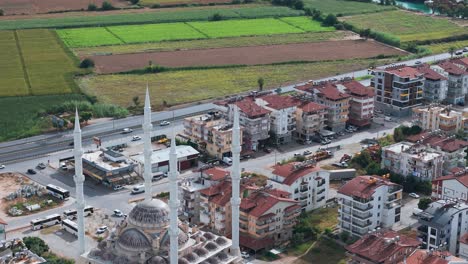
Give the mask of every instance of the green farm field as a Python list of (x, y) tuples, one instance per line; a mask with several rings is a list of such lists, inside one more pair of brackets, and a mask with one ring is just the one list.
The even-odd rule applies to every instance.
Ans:
[(152, 10), (148, 12), (126, 13), (106, 15), (105, 13), (97, 12), (93, 14), (84, 16), (68, 16), (47, 18), (25, 19), (0, 19), (0, 30), (24, 29), (37, 28), (61, 28), (84, 27), (118, 25), (142, 24), (178, 22), (199, 21), (208, 21), (214, 14), (218, 13), (225, 19), (259, 18), (285, 16), (299, 16), (305, 13), (299, 10), (294, 10), (286, 7), (264, 6), (250, 5), (247, 7), (231, 6), (227, 7), (214, 6), (204, 7), (168, 8)]
[(436, 40), (458, 35), (468, 34), (468, 27), (462, 27), (443, 18), (436, 18), (405, 11), (391, 11), (369, 14), (352, 16), (343, 18), (343, 20), (361, 29), (369, 28), (375, 31), (377, 31), (390, 34), (399, 38), (403, 42), (430, 40)]
[(434, 54), (443, 53), (448, 52), (448, 51), (450, 47), (454, 47), (457, 49), (462, 49), (466, 47), (468, 47), (468, 40), (463, 40), (465, 41), (458, 41), (442, 43), (439, 43), (428, 45), (421, 46), (428, 49)]
[(54, 32), (46, 29), (34, 30), (0, 31), (0, 35), (5, 36), (0, 42), (1, 47), (0, 54), (0, 58), (6, 58), (0, 60), (0, 68), (7, 69), (0, 74), (0, 96), (37, 95), (70, 93), (77, 87), (72, 78), (72, 74), (79, 71), (73, 60), (61, 45)]
[(332, 13), (333, 14), (349, 15), (378, 12), (386, 10), (393, 10), (397, 8), (390, 6), (384, 6), (373, 3), (367, 3), (354, 1), (338, 0), (304, 0), (305, 6), (309, 8), (314, 8), (326, 14)]
[(97, 46), (102, 45), (113, 45), (120, 41), (127, 44), (176, 40), (230, 37), (261, 35), (269, 35), (293, 33), (299, 33), (325, 31), (333, 31), (335, 28), (325, 27), (321, 27), (317, 22), (305, 17), (287, 17), (282, 19), (289, 22), (284, 22), (280, 19), (270, 18), (256, 19), (230, 20), (211, 22), (198, 22), (176, 23), (121, 26), (116, 26), (104, 28), (91, 28), (65, 29), (57, 30), (58, 34), (67, 45), (72, 48)]
[(170, 41), (151, 43), (132, 44), (79, 48), (72, 49), (76, 55), (81, 57), (102, 54), (120, 54), (146, 52), (167, 51), (172, 51), (184, 49), (205, 49), (212, 48), (235, 47), (281, 44), (304, 43), (317, 42), (331, 40), (339, 40), (347, 38), (354, 38), (356, 34), (346, 31), (335, 31), (331, 32), (316, 32), (297, 34), (291, 34), (264, 36), (255, 36), (228, 38), (205, 39), (197, 40), (174, 41)]
[(382, 61), (364, 59), (362, 60), (354, 60), (312, 63), (302, 63), (258, 66), (223, 68), (213, 69), (169, 71), (156, 74), (145, 74), (99, 75), (84, 77), (78, 80), (80, 88), (88, 94), (97, 96), (101, 101), (117, 104), (123, 106), (130, 106), (132, 96), (143, 96), (147, 81), (151, 90), (153, 104), (156, 109), (160, 108), (163, 100), (172, 105), (198, 101), (206, 99), (221, 98), (225, 96), (254, 89), (257, 85), (258, 78), (262, 76), (265, 80), (265, 88), (273, 88), (284, 85), (356, 70), (368, 67), (370, 63), (375, 62), (379, 64), (388, 62), (388, 60)]

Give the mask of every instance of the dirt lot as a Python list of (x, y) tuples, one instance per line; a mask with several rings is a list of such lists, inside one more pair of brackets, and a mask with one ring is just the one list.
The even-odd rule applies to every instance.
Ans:
[[(72, 10), (76, 10), (87, 9), (89, 3), (93, 3), (99, 6), (105, 1), (103, 0), (0, 0), (0, 8), (4, 10), (5, 15), (22, 14), (35, 14), (52, 12)], [(109, 0), (114, 6), (119, 7), (127, 5), (125, 1), (121, 0)]]
[(6, 219), (4, 218), (9, 218), (9, 216), (5, 213), (5, 209), (8, 204), (3, 198), (7, 196), (9, 194), (15, 191), (21, 187), (21, 182), (25, 183), (26, 184), (31, 183), (30, 179), (20, 174), (14, 173), (1, 173), (0, 176), (0, 183), (1, 181), (0, 188), (0, 218)]
[(157, 52), (100, 56), (93, 56), (92, 58), (95, 62), (96, 71), (99, 73), (111, 73), (122, 72), (147, 67), (150, 60), (155, 64), (170, 67), (204, 66), (215, 65), (248, 65), (269, 64), (281, 62), (300, 61), (315, 61), (374, 57), (381, 54), (388, 55), (402, 55), (407, 53), (403, 51), (392, 48), (370, 40), (366, 41), (360, 40), (347, 40), (343, 41), (333, 41), (309, 43), (245, 47), (192, 50), (166, 52)]

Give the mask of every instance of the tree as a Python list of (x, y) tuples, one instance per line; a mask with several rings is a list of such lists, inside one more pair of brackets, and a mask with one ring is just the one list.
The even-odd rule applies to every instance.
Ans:
[(81, 61), (80, 66), (80, 68), (90, 68), (94, 67), (94, 61), (92, 59), (86, 58), (85, 59)]
[(371, 30), (368, 28), (365, 29), (360, 32), (360, 36), (365, 38), (367, 40), (369, 37), (371, 33)]
[(40, 256), (49, 251), (49, 247), (48, 246), (41, 238), (37, 237), (24, 237), (23, 240), (24, 243), (27, 248), (32, 252)]
[(450, 46), (452, 47), (449, 47), (448, 52), (451, 56), (452, 58), (454, 54), (456, 50), (456, 48), (454, 46)]
[(88, 11), (96, 11), (97, 10), (97, 6), (95, 4), (91, 3), (88, 5)]
[(423, 210), (427, 209), (432, 201), (431, 198), (425, 197), (424, 197), (420, 199), (418, 203), (418, 208), (422, 210)]
[(298, 10), (302, 10), (304, 7), (304, 2), (301, 0), (299, 0), (295, 2), (294, 5), (294, 9)]
[(130, 0), (131, 4), (135, 5), (139, 3), (139, 0)]
[(138, 96), (134, 96), (132, 99), (133, 102), (136, 107), (138, 107), (140, 104), (139, 97)]
[(83, 122), (88, 123), (88, 122), (92, 117), (92, 112), (84, 111), (86, 112), (81, 112), (80, 114), (80, 118)]
[(261, 92), (263, 89), (264, 84), (264, 80), (261, 76), (260, 79), (259, 77), (257, 81), (259, 89)]
[(106, 11), (115, 9), (111, 3), (107, 1), (104, 1), (102, 4), (101, 9), (102, 11)]
[(333, 26), (338, 23), (338, 20), (336, 16), (332, 14), (328, 14), (323, 22), (323, 25), (326, 26)]
[(456, 138), (458, 139), (462, 139), (463, 140), (466, 136), (466, 134), (463, 129), (459, 129), (456, 134)]
[(3, 16), (4, 14), (4, 13), (3, 9), (0, 9), (0, 16)]
[(210, 20), (213, 21), (219, 21), (223, 19), (224, 18), (220, 15), (222, 14), (216, 13), (214, 14), (213, 15)]

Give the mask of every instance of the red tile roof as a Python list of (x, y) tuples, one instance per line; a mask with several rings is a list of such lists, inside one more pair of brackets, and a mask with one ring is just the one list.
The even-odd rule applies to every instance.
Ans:
[(440, 147), (441, 150), (447, 152), (454, 152), (463, 148), (468, 147), (468, 142), (463, 140), (455, 139), (450, 139), (445, 136), (441, 135), (433, 135), (428, 131), (426, 132), (422, 132), (418, 134), (407, 137), (407, 141), (414, 143), (418, 141), (422, 141), (422, 144), (429, 145), (433, 148)]
[(406, 140), (410, 142), (415, 143), (418, 141), (423, 139), (424, 138), (428, 138), (426, 137), (430, 136), (431, 132), (429, 131), (425, 131), (427, 132), (422, 132), (418, 134), (407, 136)]
[(285, 209), (285, 212), (288, 212), (296, 210), (301, 209), (301, 206), (296, 204), (297, 205), (294, 205), (290, 206)]
[(291, 194), (290, 192), (289, 194), (289, 192), (278, 189), (269, 189), (271, 190), (266, 190), (266, 192), (274, 196), (285, 198), (290, 198)]
[(349, 181), (338, 190), (338, 193), (345, 194), (343, 195), (358, 197), (366, 199), (372, 197), (372, 196), (377, 188), (384, 185), (391, 186), (400, 186), (397, 184), (393, 183), (388, 180), (378, 176), (359, 176)]
[[(446, 251), (442, 252), (438, 251), (433, 251), (430, 255), (426, 250), (420, 249), (418, 250), (417, 250), (406, 259), (406, 264), (446, 264), (451, 263), (448, 261), (461, 261), (464, 260), (453, 256), (448, 252)], [(403, 264), (404, 262), (402, 261), (397, 264)]]
[(212, 186), (208, 188), (200, 190), (200, 193), (204, 195), (209, 197), (209, 201), (221, 206), (225, 206), (229, 201), (231, 196), (232, 187), (231, 186), (231, 182), (226, 180), (218, 184)]
[(314, 87), (318, 92), (320, 94), (324, 97), (330, 100), (334, 100), (334, 101), (346, 99), (352, 97), (348, 94), (340, 92), (338, 88), (334, 85), (331, 83), (328, 82), (323, 85), (319, 87)]
[(453, 75), (461, 75), (465, 73), (465, 71), (461, 68), (453, 63), (448, 61), (444, 61), (437, 64), (440, 67), (450, 74)]
[(283, 96), (275, 94), (272, 94), (264, 96), (258, 98), (261, 99), (267, 102), (267, 106), (274, 109), (279, 110), (289, 108), (300, 105), (300, 103), (292, 97), (290, 96)]
[[(386, 231), (381, 231), (368, 234), (364, 236), (352, 245), (346, 246), (346, 250), (353, 254), (355, 254), (360, 257), (372, 261), (372, 263), (388, 263), (384, 261), (391, 259), (389, 258), (396, 253), (409, 248), (415, 250), (421, 243), (421, 242), (403, 235), (401, 235), (394, 231), (390, 230)], [(399, 237), (398, 241), (394, 240), (398, 235)], [(403, 258), (403, 254), (396, 256)], [(388, 242), (390, 238), (394, 241)]]
[(211, 177), (211, 180), (218, 181), (230, 175), (230, 172), (218, 167), (214, 167), (203, 171), (203, 174)]
[(291, 199), (274, 196), (261, 192), (256, 192), (251, 194), (247, 197), (241, 200), (240, 209), (245, 212), (252, 216), (257, 217), (257, 218), (263, 216), (267, 211), (280, 202), (286, 202), (292, 205), (297, 203), (297, 201)]
[(433, 180), (432, 182), (435, 183), (447, 180), (456, 180), (458, 181), (466, 187), (468, 187), (468, 172), (464, 171), (463, 173), (461, 172), (443, 176)]
[(423, 74), (426, 79), (436, 81), (443, 80), (447, 80), (447, 78), (446, 77), (431, 69), (429, 65), (425, 64), (424, 65), (417, 67), (417, 70)]
[(313, 89), (314, 84), (313, 86), (313, 82), (309, 82), (307, 83), (306, 83), (302, 85), (296, 85), (295, 88), (296, 89), (304, 91), (309, 91), (312, 87)]
[(268, 237), (258, 239), (251, 237), (247, 235), (240, 234), (239, 237), (239, 243), (244, 247), (257, 251), (261, 249), (270, 247), (270, 246), (274, 245), (274, 241), (272, 238)]
[(307, 113), (315, 112), (326, 109), (329, 107), (313, 102), (307, 102), (303, 104), (299, 107), (305, 112), (309, 112)]
[(0, 224), (3, 225), (7, 225), (7, 222), (4, 220), (0, 218)]
[(353, 80), (352, 81), (348, 81), (340, 83), (342, 85), (348, 90), (351, 95), (365, 96), (372, 97), (374, 96), (374, 90), (371, 88), (367, 87), (363, 85), (360, 82)]
[(413, 79), (418, 77), (422, 74), (419, 71), (412, 67), (406, 66), (398, 66), (394, 67), (391, 67), (386, 69), (385, 71), (388, 73), (393, 74), (402, 78), (408, 78)]
[(468, 233), (465, 233), (460, 239), (459, 241), (464, 244), (468, 244)]
[(240, 108), (238, 109), (250, 118), (254, 118), (262, 116), (271, 112), (271, 111), (268, 110), (256, 104), (253, 98), (251, 97), (246, 97), (239, 101), (235, 102), (234, 104)]
[(321, 170), (320, 169), (320, 167), (316, 166), (305, 167), (305, 168), (294, 170), (294, 165), (299, 164), (299, 162), (292, 162), (287, 164), (281, 165), (277, 165), (273, 167), (274, 169), (272, 173), (276, 175), (280, 176), (284, 178), (283, 184), (292, 185), (296, 180), (309, 174), (313, 172)]
[(466, 58), (462, 58), (454, 59), (452, 62), (456, 64), (463, 65), (464, 67), (468, 67), (468, 57), (464, 57)]

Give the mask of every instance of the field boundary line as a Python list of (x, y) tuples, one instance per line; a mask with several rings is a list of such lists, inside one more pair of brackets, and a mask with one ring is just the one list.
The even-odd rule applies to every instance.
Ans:
[(126, 42), (117, 35), (110, 30), (109, 30), (107, 26), (105, 27), (104, 27), (107, 32), (108, 32), (119, 40), (124, 44), (130, 44)]
[(298, 26), (292, 24), (284, 20), (280, 17), (279, 18), (275, 18), (278, 20), (293, 27), (298, 29), (304, 32), (304, 33), (311, 32), (309, 31), (308, 31)]
[(19, 54), (22, 66), (24, 78), (28, 87), (29, 95), (33, 95), (32, 90), (31, 84), (29, 78), (29, 74), (28, 76), (26, 65), (21, 47), (19, 41), (17, 30), (15, 30), (14, 33), (15, 40), (18, 51), (18, 55)]
[(184, 22), (184, 24), (185, 24), (191, 28), (198, 32), (204, 36), (209, 39), (211, 39), (211, 37), (206, 34), (192, 25), (188, 23), (191, 23), (189, 22)]

